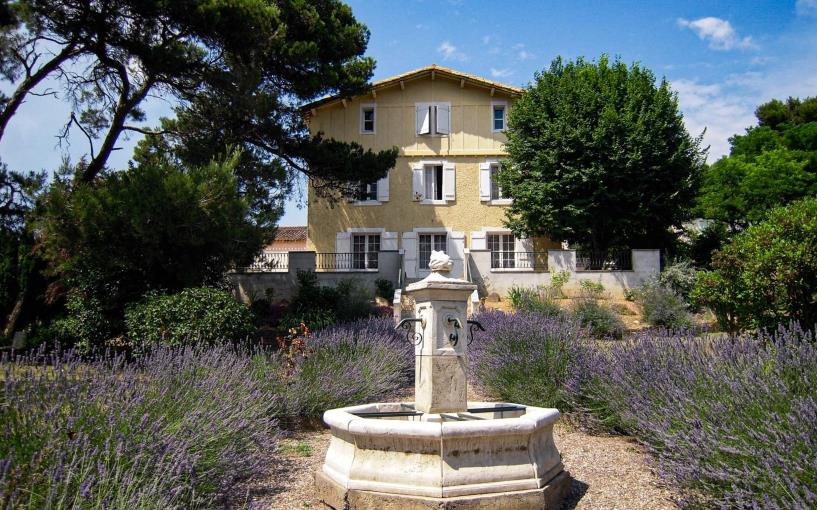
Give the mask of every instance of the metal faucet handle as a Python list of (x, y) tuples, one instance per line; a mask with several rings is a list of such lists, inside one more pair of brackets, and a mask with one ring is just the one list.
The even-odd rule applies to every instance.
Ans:
[(473, 341), (474, 337), (474, 328), (478, 329), (483, 332), (486, 331), (479, 321), (470, 319), (466, 321), (469, 326), (469, 336), (468, 345), (470, 346)]
[(410, 342), (415, 346), (421, 344), (423, 341), (423, 332), (418, 332), (410, 325), (413, 323), (419, 322), (423, 330), (425, 327), (425, 318), (403, 318), (395, 327), (395, 331), (402, 329), (406, 330), (406, 340)]

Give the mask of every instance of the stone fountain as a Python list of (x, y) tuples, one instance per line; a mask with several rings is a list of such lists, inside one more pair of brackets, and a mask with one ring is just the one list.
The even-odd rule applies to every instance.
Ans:
[(355, 509), (552, 509), (560, 507), (571, 483), (553, 439), (553, 426), (560, 416), (559, 411), (510, 403), (467, 402), (467, 347), (470, 342), (466, 328), (482, 327), (466, 318), (466, 300), (476, 287), (467, 281), (447, 277), (452, 262), (443, 252), (432, 252), (428, 277), (407, 287), (405, 292), (415, 300), (414, 318), (401, 321), (415, 347), (415, 402), (376, 403), (329, 410), (324, 413), (324, 422), (330, 427), (332, 436), (324, 464), (314, 475), (318, 499), (327, 506), (336, 510)]

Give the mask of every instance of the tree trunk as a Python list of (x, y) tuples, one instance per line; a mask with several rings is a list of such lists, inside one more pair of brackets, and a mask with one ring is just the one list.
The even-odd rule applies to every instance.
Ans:
[(14, 333), (17, 322), (22, 312), (25, 299), (25, 289), (21, 289), (18, 293), (18, 297), (12, 310), (8, 316), (3, 331), (3, 336), (7, 337), (11, 337)]
[(0, 114), (0, 140), (2, 140), (5, 130), (10, 120), (31, 90), (35, 87), (52, 72), (57, 69), (60, 65), (76, 55), (75, 48), (73, 45), (68, 45), (53, 58), (38, 69), (35, 73), (28, 76), (13, 93), (5, 107)]

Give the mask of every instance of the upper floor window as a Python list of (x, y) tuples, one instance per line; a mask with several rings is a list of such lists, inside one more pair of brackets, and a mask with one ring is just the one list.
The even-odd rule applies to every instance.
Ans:
[(434, 200), (443, 200), (443, 165), (434, 165), (424, 167), (425, 199)]
[(450, 133), (451, 115), (450, 116), (451, 108), (450, 103), (416, 103), (416, 135), (446, 135)]
[(378, 182), (368, 184), (362, 183), (358, 187), (356, 199), (363, 201), (374, 201), (378, 200)]
[(376, 108), (375, 104), (362, 104), (360, 110), (361, 114), (360, 123), (360, 132), (363, 134), (375, 134), (376, 112)]
[(501, 200), (507, 198), (503, 193), (498, 181), (498, 175), (501, 169), (500, 165), (497, 163), (495, 163), (490, 165), (490, 183), (491, 189), (490, 200)]
[(492, 115), (491, 119), (493, 132), (500, 132), (505, 131), (506, 127), (506, 114), (507, 104), (504, 102), (492, 102), (492, 110), (491, 108)]
[(498, 176), (501, 170), (501, 163), (494, 161), (492, 162), (485, 162), (480, 164), (479, 191), (480, 197), (480, 201), (487, 202), (497, 205), (505, 205), (509, 204), (511, 199), (503, 190), (499, 184)]

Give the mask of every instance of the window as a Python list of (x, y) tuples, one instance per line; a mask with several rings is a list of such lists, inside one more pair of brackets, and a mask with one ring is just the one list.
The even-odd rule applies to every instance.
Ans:
[(358, 187), (356, 199), (362, 201), (378, 201), (378, 182), (366, 184), (361, 183)]
[(488, 248), (491, 253), (491, 268), (515, 268), (515, 240), (513, 234), (488, 234), (487, 241)]
[(419, 135), (446, 135), (450, 133), (450, 103), (416, 103), (416, 133)]
[(361, 133), (366, 134), (375, 134), (375, 125), (376, 113), (375, 106), (372, 104), (365, 105), (361, 105)]
[(432, 250), (447, 252), (447, 236), (446, 232), (441, 234), (421, 234), (418, 236), (419, 254), (419, 265), (420, 269), (429, 269), (429, 263)]
[(443, 200), (443, 165), (425, 166), (424, 168), (425, 198), (429, 200)]
[(493, 104), (492, 115), (492, 129), (494, 132), (503, 131), (505, 130), (505, 104)]
[(491, 164), (490, 169), (490, 186), (491, 184), (490, 199), (493, 200), (498, 200), (507, 198), (503, 194), (502, 190), (499, 185), (497, 177), (501, 168), (499, 164)]
[(378, 253), (380, 250), (380, 242), (381, 238), (380, 234), (354, 234), (352, 237), (352, 269), (378, 269)]

